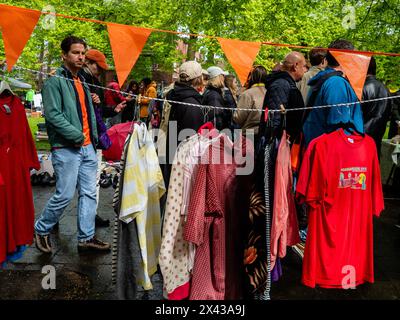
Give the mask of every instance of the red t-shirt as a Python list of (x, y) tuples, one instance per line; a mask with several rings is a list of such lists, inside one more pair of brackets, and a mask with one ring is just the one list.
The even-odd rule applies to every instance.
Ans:
[(370, 136), (348, 135), (341, 129), (335, 132), (321, 136), (310, 144), (303, 162), (296, 191), (299, 197), (303, 198), (309, 206), (309, 221), (308, 232), (304, 256), (302, 282), (306, 285), (312, 287), (319, 286), (329, 288), (342, 288), (343, 284), (350, 287), (366, 282), (374, 283), (373, 252), (373, 215), (379, 216), (384, 206), (379, 164), (374, 140)]

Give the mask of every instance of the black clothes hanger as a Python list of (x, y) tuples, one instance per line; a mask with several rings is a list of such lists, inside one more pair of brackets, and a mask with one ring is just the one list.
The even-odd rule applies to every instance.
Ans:
[(341, 122), (333, 126), (333, 130), (331, 130), (331, 132), (336, 131), (336, 130), (341, 128), (346, 131), (350, 133), (356, 133), (362, 136), (363, 137), (365, 137), (365, 133), (363, 132), (359, 132), (356, 128), (354, 124), (355, 123), (350, 122), (346, 122), (346, 123)]

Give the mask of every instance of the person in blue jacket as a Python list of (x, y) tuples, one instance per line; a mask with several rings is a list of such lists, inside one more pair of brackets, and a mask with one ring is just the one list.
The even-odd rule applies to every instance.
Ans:
[[(309, 81), (311, 88), (308, 99), (308, 107), (354, 102), (354, 104), (347, 106), (334, 107), (317, 109), (312, 109), (306, 114), (303, 129), (306, 145), (307, 145), (315, 138), (325, 133), (332, 132), (339, 123), (353, 123), (358, 133), (364, 133), (363, 115), (359, 101), (343, 70), (332, 54), (328, 52), (327, 57), (328, 67), (324, 70), (320, 72)], [(330, 44), (328, 48), (355, 50), (353, 44), (346, 40), (336, 40)]]

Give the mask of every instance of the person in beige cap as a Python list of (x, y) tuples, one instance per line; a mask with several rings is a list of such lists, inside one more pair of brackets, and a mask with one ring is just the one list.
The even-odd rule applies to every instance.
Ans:
[[(202, 97), (196, 89), (198, 87), (203, 85), (203, 70), (200, 64), (195, 61), (189, 61), (182, 64), (179, 69), (179, 79), (175, 84), (174, 89), (168, 93), (167, 98), (169, 100), (184, 102), (201, 105), (202, 103)], [(173, 104), (171, 109), (170, 120), (174, 120), (177, 121), (178, 129), (178, 133), (184, 129), (192, 129), (197, 131), (204, 122), (204, 118), (200, 108), (179, 104)]]
[[(202, 95), (198, 92), (197, 88), (203, 85), (203, 70), (200, 64), (195, 61), (187, 61), (182, 64), (179, 69), (179, 79), (174, 83), (174, 88), (169, 91), (166, 96), (167, 100), (189, 103), (197, 105), (202, 105)], [(177, 127), (177, 132), (172, 132), (168, 130), (167, 146), (166, 155), (168, 164), (172, 162), (175, 151), (169, 153), (169, 143), (171, 138), (177, 140), (180, 132), (185, 129), (193, 129), (196, 133), (204, 123), (204, 116), (201, 108), (193, 106), (180, 104), (171, 102), (171, 106), (169, 118), (169, 122), (176, 121)], [(169, 181), (169, 170), (166, 170), (164, 178), (167, 186)], [(169, 136), (174, 135), (174, 137)]]

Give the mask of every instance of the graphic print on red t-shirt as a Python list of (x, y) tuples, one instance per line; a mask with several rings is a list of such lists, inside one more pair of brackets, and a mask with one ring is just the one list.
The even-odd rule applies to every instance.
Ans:
[(348, 188), (366, 190), (367, 188), (366, 182), (366, 178), (367, 168), (365, 167), (352, 167), (350, 168), (342, 168), (340, 171), (339, 188)]

